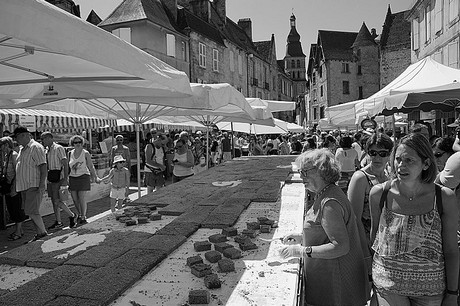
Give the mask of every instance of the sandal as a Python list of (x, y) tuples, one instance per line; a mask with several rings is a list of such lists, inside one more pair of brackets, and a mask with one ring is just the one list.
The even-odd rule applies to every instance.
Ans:
[(22, 237), (21, 235), (18, 235), (14, 233), (12, 233), (12, 234), (8, 236), (8, 240), (13, 241), (23, 238)]

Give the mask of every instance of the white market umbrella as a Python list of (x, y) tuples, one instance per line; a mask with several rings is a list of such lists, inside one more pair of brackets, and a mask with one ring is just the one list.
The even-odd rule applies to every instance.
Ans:
[(301, 126), (295, 123), (287, 122), (287, 128), (289, 132), (300, 133), (305, 132), (305, 129)]
[(296, 102), (288, 101), (265, 100), (259, 98), (246, 98), (246, 99), (253, 108), (261, 107), (266, 108), (271, 112), (290, 111), (294, 111), (296, 108)]
[(67, 98), (114, 98), (143, 97), (152, 104), (155, 97), (183, 97), (191, 95), (189, 81), (185, 73), (177, 70), (106, 31), (80, 19), (42, 0), (1, 0), (0, 5), (0, 99), (4, 105), (9, 100), (10, 107), (18, 107), (22, 105), (11, 105), (24, 102), (16, 99), (34, 99), (36, 104), (41, 100), (45, 102)]
[(265, 134), (284, 134), (289, 132), (287, 126), (287, 122), (277, 119), (273, 119), (274, 123), (274, 126), (259, 124), (248, 123), (240, 122), (223, 122), (217, 123), (217, 127), (221, 130), (232, 130), (232, 124), (233, 126), (233, 131), (241, 132), (243, 133), (260, 135)]

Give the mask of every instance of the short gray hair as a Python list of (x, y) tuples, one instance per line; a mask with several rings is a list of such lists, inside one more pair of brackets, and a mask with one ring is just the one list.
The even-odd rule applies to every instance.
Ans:
[(310, 167), (315, 167), (318, 173), (323, 180), (328, 184), (335, 183), (339, 180), (341, 171), (341, 167), (339, 163), (335, 158), (331, 151), (325, 148), (320, 149), (316, 149), (307, 151), (303, 153), (297, 158), (295, 162), (299, 170), (304, 170)]

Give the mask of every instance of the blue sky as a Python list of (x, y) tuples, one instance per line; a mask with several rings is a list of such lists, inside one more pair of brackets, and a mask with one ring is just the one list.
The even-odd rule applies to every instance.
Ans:
[[(274, 33), (277, 49), (277, 58), (282, 59), (285, 54), (286, 41), (290, 28), (289, 19), (292, 13), (296, 15), (297, 29), (301, 37), (301, 41), (304, 53), (308, 56), (310, 45), (316, 42), (318, 30), (331, 30), (357, 32), (364, 21), (369, 29), (375, 28), (378, 34), (382, 32), (382, 28), (389, 3), (393, 13), (410, 9), (417, 0), (226, 0), (227, 16), (235, 22), (242, 18), (251, 18), (252, 22), (253, 36), (253, 41), (269, 40)], [(74, 0), (75, 3), (80, 5), (82, 18), (86, 19), (92, 8), (104, 20), (123, 0)]]

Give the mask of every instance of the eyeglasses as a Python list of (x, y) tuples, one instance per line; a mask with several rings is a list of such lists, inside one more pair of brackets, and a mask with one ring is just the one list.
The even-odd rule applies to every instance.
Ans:
[(371, 150), (367, 153), (372, 157), (374, 157), (378, 155), (383, 158), (386, 157), (388, 157), (390, 154), (390, 152), (385, 150), (386, 151), (381, 151)]
[(307, 177), (308, 173), (308, 171), (310, 171), (316, 168), (314, 167), (310, 168), (301, 170), (298, 170), (299, 174), (304, 177)]
[(77, 144), (82, 144), (82, 141), (74, 141), (73, 143), (74, 145)]
[(117, 139), (116, 142), (123, 142), (123, 139)]
[(446, 152), (436, 152), (438, 153), (434, 153), (435, 158), (439, 158), (443, 156)]

